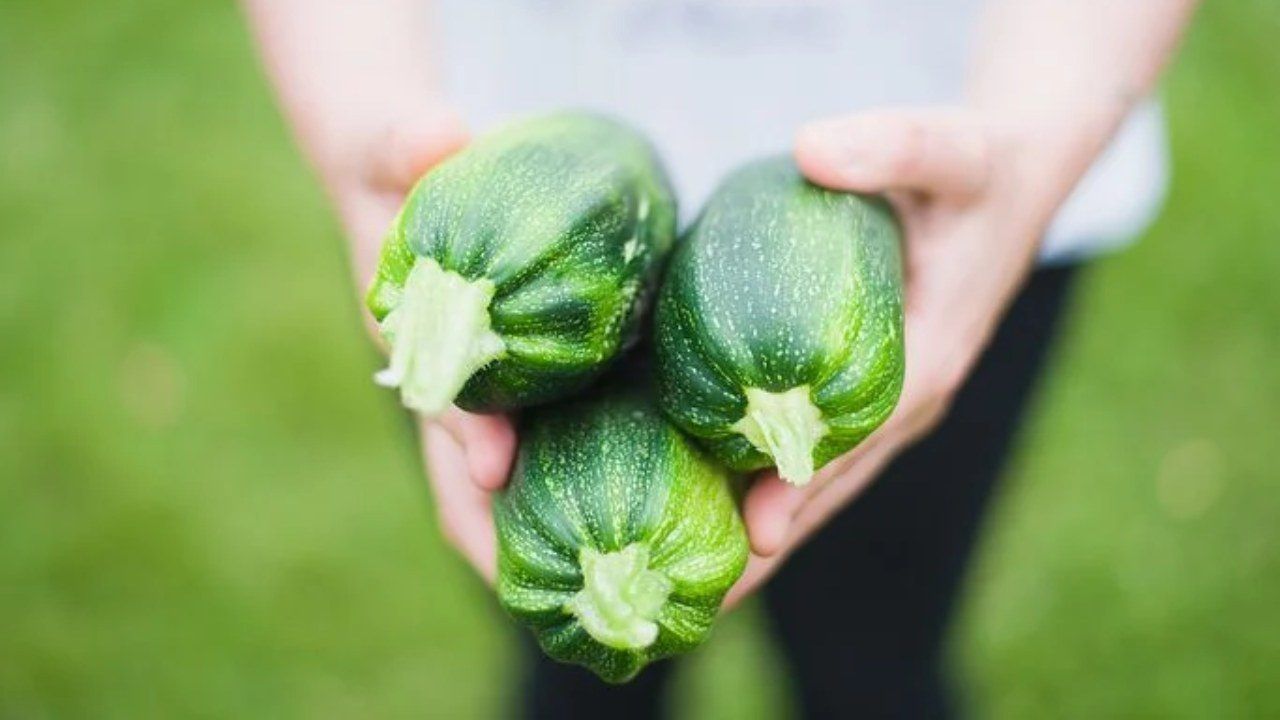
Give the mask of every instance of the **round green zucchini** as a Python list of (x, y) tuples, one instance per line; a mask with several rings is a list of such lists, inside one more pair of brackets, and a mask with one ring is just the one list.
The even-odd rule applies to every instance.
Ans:
[(376, 377), (380, 384), (399, 388), (404, 404), (426, 416), (438, 415), (452, 403), (476, 412), (507, 410), (560, 398), (590, 383), (634, 338), (649, 287), (674, 238), (676, 211), (668, 180), (649, 144), (629, 127), (590, 114), (564, 113), (514, 122), (484, 137), (429, 171), (409, 194), (385, 241), (367, 302), (390, 346), (390, 365)]
[(825, 190), (804, 180), (790, 159), (759, 160), (736, 171), (718, 189), (672, 258), (655, 315), (660, 404), (670, 418), (734, 470), (748, 471), (775, 466), (783, 478), (797, 485), (807, 483), (817, 468), (854, 447), (889, 416), (900, 394), (904, 371), (903, 300), (899, 229), (888, 205), (878, 198)]
[(534, 410), (522, 422), (520, 451), (510, 485), (495, 501), (494, 514), (499, 539), (497, 593), (505, 611), (531, 628), (545, 652), (558, 661), (584, 665), (609, 683), (627, 682), (652, 660), (691, 650), (707, 637), (723, 598), (745, 567), (749, 545), (729, 485), (729, 472), (709, 459), (662, 416), (643, 391), (614, 388), (598, 396)]

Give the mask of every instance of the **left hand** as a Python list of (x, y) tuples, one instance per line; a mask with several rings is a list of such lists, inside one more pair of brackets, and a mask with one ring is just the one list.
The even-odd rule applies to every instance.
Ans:
[[(341, 134), (342, 143), (324, 146), (328, 151), (318, 164), (350, 239), (358, 283), (363, 288), (374, 274), (379, 248), (407, 193), (425, 172), (467, 144), (469, 136), (460, 118), (450, 108), (427, 105), (408, 113), (362, 119), (374, 132)], [(492, 494), (505, 486), (516, 449), (515, 429), (509, 417), (498, 414), (471, 414), (454, 406), (438, 418), (419, 421), (424, 458), (442, 535), (486, 581), (493, 583), (496, 572), (496, 538), (490, 505)], [(369, 328), (376, 338), (378, 330), (372, 323)]]
[(794, 154), (800, 169), (814, 183), (838, 190), (885, 194), (894, 206), (903, 227), (906, 292), (906, 378), (900, 402), (887, 422), (854, 450), (826, 465), (805, 488), (792, 487), (770, 472), (757, 479), (744, 500), (744, 516), (753, 551), (745, 574), (730, 592), (726, 605), (733, 605), (762, 584), (796, 548), (863, 490), (892, 458), (937, 425), (1033, 265), (1039, 241), (1057, 203), (1027, 196), (1026, 169), (1021, 167), (1018, 141), (975, 113), (960, 108), (907, 111), (882, 111), (814, 122), (798, 133)]

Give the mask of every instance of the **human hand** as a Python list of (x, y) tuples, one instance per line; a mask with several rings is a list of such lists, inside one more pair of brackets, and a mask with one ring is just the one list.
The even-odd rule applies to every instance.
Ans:
[(906, 289), (906, 376), (901, 399), (891, 418), (856, 449), (826, 465), (805, 487), (794, 487), (770, 472), (759, 478), (745, 496), (744, 516), (753, 549), (748, 568), (726, 601), (732, 605), (763, 583), (795, 549), (865, 488), (889, 460), (937, 425), (1032, 266), (1040, 238), (1059, 200), (1036, 196), (1014, 134), (1001, 131), (974, 113), (958, 109), (874, 112), (812, 123), (799, 132), (794, 153), (801, 171), (814, 183), (840, 190), (885, 194), (894, 206), (903, 227)]
[(431, 168), (466, 145), (470, 139), (462, 120), (450, 110), (432, 108), (403, 113), (403, 119), (351, 122), (340, 143), (334, 140), (338, 131), (315, 131), (310, 134), (321, 137), (308, 143), (322, 148), (312, 153), (329, 196), (335, 204), (350, 242), (353, 269), (358, 287), (362, 290), (373, 277), (382, 243), (406, 196), (418, 179)]
[[(349, 236), (358, 283), (362, 288), (373, 274), (382, 241), (409, 190), (422, 174), (467, 143), (467, 135), (459, 118), (444, 111), (419, 114), (410, 120), (392, 123), (363, 141), (350, 144), (348, 152), (336, 152), (320, 171)], [(505, 485), (516, 444), (514, 428), (507, 416), (471, 414), (454, 407), (436, 419), (419, 421), (423, 450), (442, 535), (470, 562), (481, 576), (492, 583), (495, 572), (495, 534), (490, 509), (490, 495)]]

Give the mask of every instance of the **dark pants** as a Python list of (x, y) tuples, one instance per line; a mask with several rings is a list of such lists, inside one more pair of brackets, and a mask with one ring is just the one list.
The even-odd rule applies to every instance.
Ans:
[[(1018, 298), (943, 422), (931, 435), (898, 457), (869, 489), (793, 555), (760, 593), (775, 635), (789, 665), (805, 718), (933, 718), (954, 715), (942, 667), (943, 641), (985, 509), (1009, 453), (1066, 308), (1075, 271), (1066, 267), (1038, 270)], [(663, 716), (665, 687), (677, 662), (664, 662), (646, 669), (633, 683), (618, 687), (605, 686), (587, 671), (546, 660), (530, 643), (528, 680), (523, 708), (533, 718), (653, 718)]]

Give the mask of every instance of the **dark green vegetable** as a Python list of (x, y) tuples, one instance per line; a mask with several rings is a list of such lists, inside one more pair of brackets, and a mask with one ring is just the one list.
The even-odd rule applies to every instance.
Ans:
[(817, 468), (854, 447), (889, 416), (901, 391), (904, 361), (900, 235), (888, 205), (879, 199), (824, 190), (805, 181), (788, 158), (755, 162), (737, 171), (722, 184), (673, 258), (660, 296), (655, 321), (661, 408), (734, 470), (747, 471), (776, 465), (782, 478), (804, 485)]
[(634, 338), (647, 291), (675, 235), (675, 206), (668, 182), (648, 143), (633, 131), (605, 118), (582, 114), (560, 114), (514, 123), (481, 139), (427, 173), (409, 195), (388, 236), (367, 301), (392, 349), (389, 367), (378, 376), (379, 383), (400, 388), (404, 404), (426, 415), (439, 414), (452, 402), (471, 410), (506, 410), (556, 399), (587, 385)]
[(727, 471), (706, 457), (662, 416), (643, 391), (613, 388), (598, 397), (533, 410), (523, 423), (519, 455), (511, 483), (494, 505), (499, 542), (497, 592), (504, 609), (531, 628), (545, 651), (556, 660), (584, 665), (609, 682), (626, 682), (653, 660), (692, 649), (706, 639), (725, 593), (742, 573), (747, 557), (747, 539), (729, 488)]

